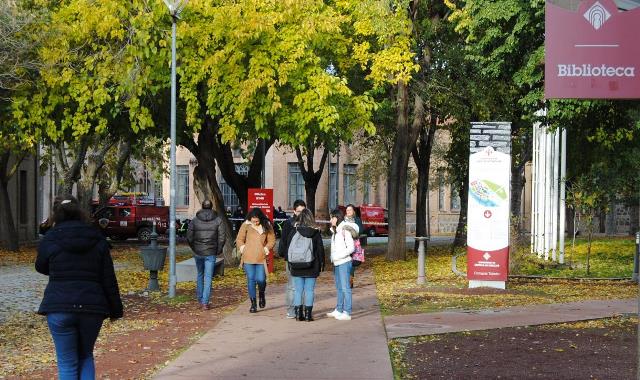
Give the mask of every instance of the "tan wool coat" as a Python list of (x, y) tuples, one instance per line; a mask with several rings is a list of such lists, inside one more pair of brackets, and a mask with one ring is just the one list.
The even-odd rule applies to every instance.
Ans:
[(241, 226), (236, 239), (236, 245), (241, 253), (241, 259), (240, 266), (244, 263), (251, 264), (266, 264), (266, 255), (272, 251), (275, 245), (275, 236), (273, 228), (266, 232), (263, 230), (262, 226), (255, 227), (250, 221), (245, 221)]

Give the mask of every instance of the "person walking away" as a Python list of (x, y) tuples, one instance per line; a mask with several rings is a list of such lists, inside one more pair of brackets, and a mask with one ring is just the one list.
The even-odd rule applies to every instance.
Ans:
[(246, 220), (240, 227), (236, 241), (236, 245), (239, 249), (241, 253), (241, 260), (240, 265), (244, 270), (246, 275), (248, 291), (251, 303), (250, 312), (253, 313), (257, 312), (256, 299), (256, 283), (259, 290), (259, 304), (260, 308), (266, 307), (266, 300), (265, 296), (266, 284), (266, 267), (267, 263), (266, 258), (275, 245), (275, 237), (273, 229), (268, 219), (259, 208), (253, 208), (247, 215)]
[(60, 380), (95, 379), (94, 346), (105, 318), (117, 319), (123, 317), (123, 306), (110, 252), (110, 246), (101, 231), (88, 223), (75, 198), (71, 196), (64, 196), (55, 198), (53, 208), (52, 227), (42, 239), (38, 247), (35, 270), (50, 277), (43, 298), (37, 313), (46, 316), (48, 326), (53, 339), (57, 358), (58, 374)]
[[(320, 273), (325, 268), (324, 257), (324, 248), (321, 234), (312, 213), (309, 209), (302, 209), (298, 216), (294, 228), (289, 235), (286, 243), (288, 259), (288, 266), (295, 285), (295, 293), (293, 302), (294, 306), (294, 313), (298, 321), (313, 321), (312, 313), (316, 280)], [(304, 250), (311, 249), (312, 262), (297, 263), (289, 254), (293, 254), (293, 250), (302, 247)], [(304, 294), (304, 304), (303, 301), (303, 292)]]
[(331, 211), (330, 218), (332, 236), (331, 241), (331, 261), (334, 266), (334, 278), (337, 294), (336, 309), (326, 315), (332, 317), (338, 320), (351, 320), (352, 306), (352, 292), (349, 284), (349, 280), (352, 263), (351, 255), (355, 249), (354, 239), (358, 238), (357, 228), (357, 224), (344, 220), (343, 212), (338, 209)]
[[(294, 201), (293, 207), (294, 209), (293, 216), (283, 223), (280, 241), (278, 248), (278, 255), (287, 261), (287, 248), (288, 250), (287, 242), (294, 228), (295, 218), (300, 214), (302, 210), (306, 209), (306, 204), (304, 200), (298, 199)], [(295, 304), (293, 302), (295, 291), (295, 285), (288, 264), (285, 265), (287, 277), (288, 280), (285, 294), (285, 304), (287, 307), (286, 318), (291, 319), (296, 318), (294, 311)]]
[[(356, 224), (358, 228), (356, 232), (358, 233), (358, 238), (359, 240), (359, 235), (364, 231), (362, 223), (361, 218), (357, 216), (356, 209), (353, 204), (348, 204), (345, 209), (345, 220), (352, 223)], [(356, 266), (354, 266), (352, 261), (352, 265), (350, 273), (350, 288), (353, 288), (355, 274)]]
[(209, 200), (202, 201), (202, 209), (197, 212), (195, 217), (189, 224), (187, 232), (187, 240), (192, 250), (197, 270), (196, 285), (196, 297), (202, 310), (206, 310), (210, 309), (210, 300), (213, 276), (217, 255), (221, 255), (225, 241), (224, 222), (212, 208), (214, 204)]

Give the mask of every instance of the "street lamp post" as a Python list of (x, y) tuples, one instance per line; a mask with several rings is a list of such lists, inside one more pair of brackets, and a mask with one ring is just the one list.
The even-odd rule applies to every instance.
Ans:
[(176, 168), (176, 24), (181, 12), (187, 4), (188, 0), (163, 0), (167, 7), (172, 18), (172, 44), (171, 81), (170, 141), (170, 204), (169, 227), (169, 255), (170, 259), (169, 276), (169, 298), (175, 297), (176, 289), (176, 226), (175, 222), (176, 216), (176, 189), (177, 185)]

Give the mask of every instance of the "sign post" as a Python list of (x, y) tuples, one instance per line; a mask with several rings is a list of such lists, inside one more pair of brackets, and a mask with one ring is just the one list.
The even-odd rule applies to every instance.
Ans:
[(467, 227), (467, 276), (470, 288), (481, 287), (489, 287), (505, 289), (508, 275), (509, 255), (511, 158), (510, 153), (510, 123), (473, 123), (471, 131), (471, 152), (469, 164), (469, 181)]
[(249, 188), (248, 191), (248, 211), (253, 208), (260, 208), (265, 215), (273, 222), (273, 189), (255, 188)]
[[(273, 227), (273, 220), (274, 216), (273, 211), (273, 189), (257, 188), (250, 188), (248, 191), (248, 212), (254, 208), (260, 208), (270, 221)], [(268, 273), (273, 273), (274, 269), (274, 254), (273, 251), (267, 256), (267, 267)]]

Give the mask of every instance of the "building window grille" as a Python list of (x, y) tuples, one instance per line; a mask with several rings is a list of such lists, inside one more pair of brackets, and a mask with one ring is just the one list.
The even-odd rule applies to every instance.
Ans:
[(351, 203), (352, 204), (356, 202), (356, 171), (357, 165), (351, 164), (345, 164), (343, 170), (343, 186), (344, 204), (346, 205)]
[[(237, 195), (233, 190), (226, 182), (222, 176), (223, 175), (218, 175), (218, 181), (223, 197), (224, 204), (225, 208), (230, 207), (233, 211), (241, 204)], [(235, 166), (236, 173), (245, 176), (248, 174), (249, 167), (246, 164), (236, 163)]]
[(444, 174), (440, 172), (439, 174), (438, 172), (438, 207), (440, 211), (445, 211), (446, 209), (445, 204), (446, 206), (445, 199), (445, 193), (446, 187), (444, 179)]
[(305, 191), (304, 186), (305, 182), (298, 163), (288, 163), (288, 198), (289, 208), (293, 208), (293, 203), (298, 199), (305, 199)]
[(338, 167), (336, 163), (330, 163), (330, 179), (329, 202), (329, 208), (332, 210), (336, 209), (337, 205), (338, 193), (338, 178), (337, 167)]
[(28, 194), (27, 181), (27, 170), (20, 170), (19, 175), (19, 224), (28, 224), (28, 205), (27, 198)]
[(189, 207), (189, 195), (190, 191), (189, 187), (190, 183), (189, 178), (189, 165), (177, 165), (177, 187), (176, 202), (176, 206), (181, 207)]

